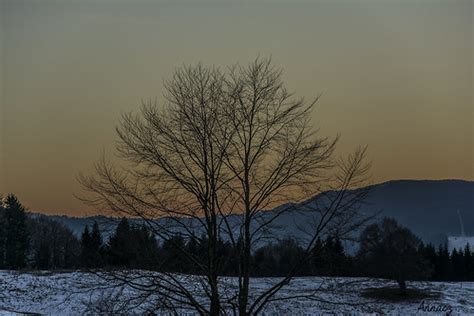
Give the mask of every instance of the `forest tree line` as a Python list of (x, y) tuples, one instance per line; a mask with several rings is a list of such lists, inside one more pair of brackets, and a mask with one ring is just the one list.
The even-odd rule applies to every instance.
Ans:
[[(90, 226), (86, 226), (79, 239), (69, 228), (59, 222), (40, 215), (30, 216), (14, 195), (8, 195), (0, 205), (0, 269), (18, 270), (27, 269), (50, 270), (77, 269), (145, 269), (166, 272), (197, 274), (203, 273), (199, 263), (204, 263), (207, 244), (206, 236), (187, 240), (178, 234), (160, 243), (148, 228), (131, 224), (126, 218), (122, 218), (112, 234), (105, 240), (97, 222)], [(426, 245), (407, 229), (401, 227), (392, 219), (384, 219), (381, 223), (370, 225), (361, 233), (360, 251), (353, 255), (349, 255), (345, 252), (342, 241), (338, 238), (330, 236), (316, 241), (309, 258), (303, 258), (305, 252), (302, 246), (292, 239), (282, 239), (258, 248), (251, 256), (251, 276), (256, 277), (267, 277), (286, 276), (294, 266), (299, 266), (296, 276), (359, 276), (396, 278), (391, 275), (402, 273), (407, 280), (462, 281), (474, 281), (474, 254), (468, 244), (462, 251), (454, 249), (450, 254), (446, 245), (434, 246), (430, 244)], [(219, 253), (218, 275), (233, 276), (237, 275), (238, 250), (226, 241), (220, 240), (218, 245)], [(186, 252), (191, 253), (198, 262), (191, 262)], [(406, 244), (399, 248), (400, 242)], [(302, 264), (296, 264), (301, 260)]]

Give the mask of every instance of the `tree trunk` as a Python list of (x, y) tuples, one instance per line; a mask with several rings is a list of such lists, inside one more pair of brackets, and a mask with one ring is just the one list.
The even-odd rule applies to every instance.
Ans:
[(220, 314), (220, 302), (218, 292), (213, 289), (212, 288), (211, 298), (210, 315), (215, 316), (219, 316)]
[(218, 277), (217, 254), (217, 240), (218, 236), (217, 232), (216, 219), (212, 214), (211, 219), (211, 229), (209, 235), (208, 245), (209, 275), (209, 282), (211, 293), (210, 302), (211, 300), (210, 313), (211, 316), (219, 316), (221, 309), (219, 292), (218, 285)]
[(404, 279), (401, 279), (397, 280), (399, 286), (400, 294), (404, 296), (408, 295), (407, 294), (406, 289), (406, 283)]
[(243, 187), (244, 195), (245, 214), (244, 223), (244, 233), (242, 255), (241, 259), (242, 269), (241, 273), (242, 273), (243, 282), (242, 286), (239, 290), (239, 316), (247, 316), (247, 310), (249, 291), (250, 267), (251, 248), (251, 244), (250, 237), (251, 237), (250, 230), (251, 219), (250, 218), (251, 214), (250, 191), (250, 171), (249, 162), (250, 148), (246, 148), (245, 154), (244, 171), (244, 189)]
[(250, 229), (246, 222), (245, 227), (245, 237), (243, 243), (243, 255), (241, 260), (242, 266), (242, 270), (241, 268), (242, 273), (243, 283), (239, 293), (239, 316), (247, 316), (247, 310), (249, 290), (250, 266)]

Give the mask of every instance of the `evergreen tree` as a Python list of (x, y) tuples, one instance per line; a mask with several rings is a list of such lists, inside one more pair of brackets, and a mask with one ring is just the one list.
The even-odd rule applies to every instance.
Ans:
[(67, 268), (75, 268), (79, 266), (78, 262), (80, 249), (80, 243), (79, 241), (74, 234), (70, 231), (67, 232), (64, 241), (64, 267)]
[(311, 274), (322, 276), (345, 276), (350, 274), (351, 265), (351, 261), (348, 256), (346, 256), (341, 240), (337, 237), (328, 236), (323, 242), (320, 238), (317, 239), (312, 250), (312, 267), (310, 268)]
[(154, 235), (144, 226), (140, 226), (142, 227), (132, 228), (132, 236), (135, 241), (136, 247), (135, 255), (132, 259), (132, 267), (144, 269), (157, 269), (156, 263), (159, 257), (158, 254), (158, 244), (156, 240)]
[[(276, 243), (276, 250), (278, 266), (278, 271), (279, 275), (286, 275), (291, 272), (291, 269), (296, 266), (301, 262), (303, 254), (303, 250), (294, 239), (285, 239)], [(296, 275), (303, 275), (302, 267), (294, 274)]]
[(5, 238), (5, 267), (8, 269), (19, 269), (25, 267), (26, 263), (26, 258), (29, 245), (29, 233), (27, 227), (27, 217), (25, 209), (14, 195), (10, 193), (4, 202), (4, 218), (5, 232), (4, 230)]
[(110, 265), (117, 267), (125, 267), (130, 266), (131, 261), (133, 256), (133, 249), (138, 245), (133, 245), (131, 238), (131, 233), (129, 224), (127, 218), (122, 218), (118, 225), (117, 225), (115, 233), (110, 237), (108, 244), (107, 250), (108, 256), (108, 261)]
[(328, 275), (333, 276), (345, 276), (348, 272), (348, 263), (341, 240), (337, 237), (333, 238), (328, 238), (326, 253), (328, 257), (328, 268), (327, 266)]
[(98, 224), (94, 222), (92, 227), (92, 231), (90, 233), (89, 227), (86, 225), (82, 234), (81, 241), (81, 250), (82, 266), (86, 268), (98, 268), (103, 266), (102, 249), (102, 239)]
[(81, 266), (86, 268), (90, 267), (90, 263), (89, 252), (91, 242), (91, 238), (88, 225), (86, 225), (81, 236)]
[(440, 269), (440, 265), (439, 267), (437, 253), (435, 247), (431, 244), (426, 245), (426, 246), (422, 244), (420, 247), (419, 252), (420, 254), (425, 260), (432, 268), (433, 270), (432, 279), (437, 280), (439, 280), (441, 274)]
[(189, 255), (197, 262), (189, 262), (189, 266), (187, 267), (187, 271), (192, 274), (202, 274), (203, 270), (201, 267), (202, 262), (200, 260), (199, 247), (199, 243), (198, 238), (197, 238), (193, 236), (193, 237), (189, 239), (188, 243), (186, 245), (186, 250)]
[(253, 257), (253, 271), (252, 275), (262, 277), (269, 277), (278, 276), (279, 270), (277, 255), (275, 253), (275, 248), (273, 244), (269, 244), (257, 249), (257, 250)]
[[(238, 260), (237, 253), (230, 242), (219, 239), (218, 242), (218, 249), (217, 254), (219, 258), (218, 267), (219, 275), (232, 276), (237, 275)], [(189, 261), (190, 266), (194, 263)]]
[(450, 280), (459, 281), (463, 280), (463, 278), (466, 274), (465, 268), (464, 255), (463, 251), (458, 251), (457, 249), (453, 249), (452, 253), (451, 254), (451, 259)]
[(97, 222), (95, 220), (92, 227), (92, 231), (90, 237), (90, 245), (89, 252), (91, 257), (92, 267), (93, 267), (97, 268), (102, 266), (103, 264), (103, 260), (102, 255), (103, 245), (101, 233)]
[(441, 281), (445, 281), (450, 280), (451, 261), (449, 253), (446, 244), (442, 245), (439, 245), (437, 255), (437, 264), (439, 272), (439, 280)]
[[(186, 272), (186, 262), (188, 259), (184, 252), (186, 251), (186, 244), (184, 239), (181, 234), (177, 234), (164, 241), (161, 249), (162, 253), (162, 260), (161, 265), (163, 270), (169, 272)], [(199, 248), (201, 254), (205, 253), (203, 248), (205, 247), (202, 242)]]
[(324, 256), (323, 251), (324, 253), (324, 245), (320, 237), (318, 237), (312, 249), (311, 257), (312, 261), (311, 264), (310, 273), (313, 275), (322, 275), (325, 267)]
[(332, 251), (333, 253), (333, 239), (329, 236), (324, 240), (323, 245), (323, 250), (321, 255), (322, 271), (322, 275), (326, 276), (330, 276), (332, 268), (333, 260), (332, 255), (333, 257)]
[(465, 246), (464, 251), (464, 258), (465, 268), (464, 268), (466, 273), (463, 279), (465, 281), (474, 281), (474, 260), (469, 243)]
[(100, 230), (98, 225), (97, 222), (94, 221), (94, 223), (92, 227), (91, 238), (91, 245), (90, 243), (91, 248), (98, 250), (102, 247), (102, 238)]
[(5, 258), (6, 238), (6, 229), (7, 225), (6, 224), (5, 211), (3, 205), (3, 200), (0, 195), (0, 269), (4, 269), (5, 267)]
[[(274, 244), (269, 244), (258, 249), (255, 254), (253, 260), (253, 276), (286, 276), (295, 265), (301, 262), (303, 254), (303, 250), (294, 239), (283, 239)], [(307, 273), (302, 265), (298, 271), (296, 271), (296, 275), (303, 275)]]

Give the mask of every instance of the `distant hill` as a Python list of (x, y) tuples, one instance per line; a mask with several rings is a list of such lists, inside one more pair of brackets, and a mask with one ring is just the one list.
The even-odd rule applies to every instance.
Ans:
[[(365, 209), (370, 212), (381, 211), (379, 217), (387, 216), (395, 218), (399, 222), (410, 229), (425, 241), (438, 244), (446, 241), (446, 235), (460, 235), (460, 225), (457, 210), (461, 213), (464, 223), (466, 235), (474, 235), (474, 181), (452, 180), (396, 180), (370, 186), (371, 192), (366, 202)], [(279, 226), (281, 235), (297, 236), (300, 232), (298, 228), (305, 224), (306, 218), (297, 211), (284, 213), (275, 224)], [(101, 223), (113, 223), (106, 226), (110, 230), (114, 228), (113, 220), (102, 216), (82, 218), (63, 216), (50, 216), (66, 225), (79, 236), (86, 224), (90, 225), (95, 220)], [(320, 196), (315, 196), (307, 201), (317, 200)], [(104, 234), (108, 235), (109, 231)]]
[(426, 181), (402, 180), (400, 181), (392, 181), (373, 186), (373, 191), (368, 201), (368, 207), (382, 210), (382, 216), (389, 216), (394, 218), (403, 225), (410, 229), (426, 241), (437, 241), (443, 235), (459, 235), (461, 231), (457, 209), (461, 214), (464, 224), (466, 235), (474, 235), (474, 182), (458, 180)]

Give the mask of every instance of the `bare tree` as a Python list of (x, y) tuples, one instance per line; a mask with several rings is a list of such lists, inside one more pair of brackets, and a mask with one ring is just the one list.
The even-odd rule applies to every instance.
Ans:
[[(259, 58), (246, 67), (236, 65), (224, 72), (216, 68), (207, 68), (200, 65), (177, 70), (171, 80), (165, 83), (165, 107), (159, 107), (155, 101), (143, 104), (140, 115), (125, 114), (117, 130), (119, 141), (117, 148), (119, 156), (127, 163), (121, 168), (115, 167), (104, 159), (97, 164), (95, 176), (79, 176), (79, 180), (90, 195), (84, 200), (104, 211), (110, 211), (115, 214), (142, 218), (159, 238), (167, 241), (178, 232), (189, 239), (199, 240), (201, 234), (205, 235), (207, 250), (203, 260), (180, 246), (181, 251), (200, 269), (205, 277), (199, 283), (208, 300), (208, 305), (183, 283), (182, 276), (164, 273), (155, 277), (159, 279), (152, 290), (162, 295), (170, 305), (177, 304), (188, 306), (201, 314), (219, 315), (231, 309), (241, 315), (256, 314), (275, 298), (275, 294), (289, 283), (299, 268), (311, 255), (311, 250), (317, 238), (323, 235), (346, 237), (369, 218), (360, 211), (360, 203), (367, 194), (367, 190), (352, 190), (366, 182), (369, 166), (364, 162), (365, 148), (359, 148), (346, 159), (337, 159), (334, 153), (338, 138), (332, 139), (319, 137), (310, 120), (310, 112), (318, 98), (308, 104), (285, 89), (280, 70), (272, 66), (271, 60)], [(298, 210), (308, 217), (305, 227), (300, 227), (305, 233), (305, 255), (289, 274), (271, 287), (253, 297), (249, 291), (251, 255), (256, 245), (267, 237), (275, 238), (276, 223), (281, 216)], [(218, 274), (224, 262), (218, 254), (218, 244), (221, 239), (229, 240), (238, 252), (238, 286), (232, 295), (225, 293)], [(318, 193), (323, 193), (317, 201), (305, 199)], [(274, 208), (285, 202), (285, 207)]]

